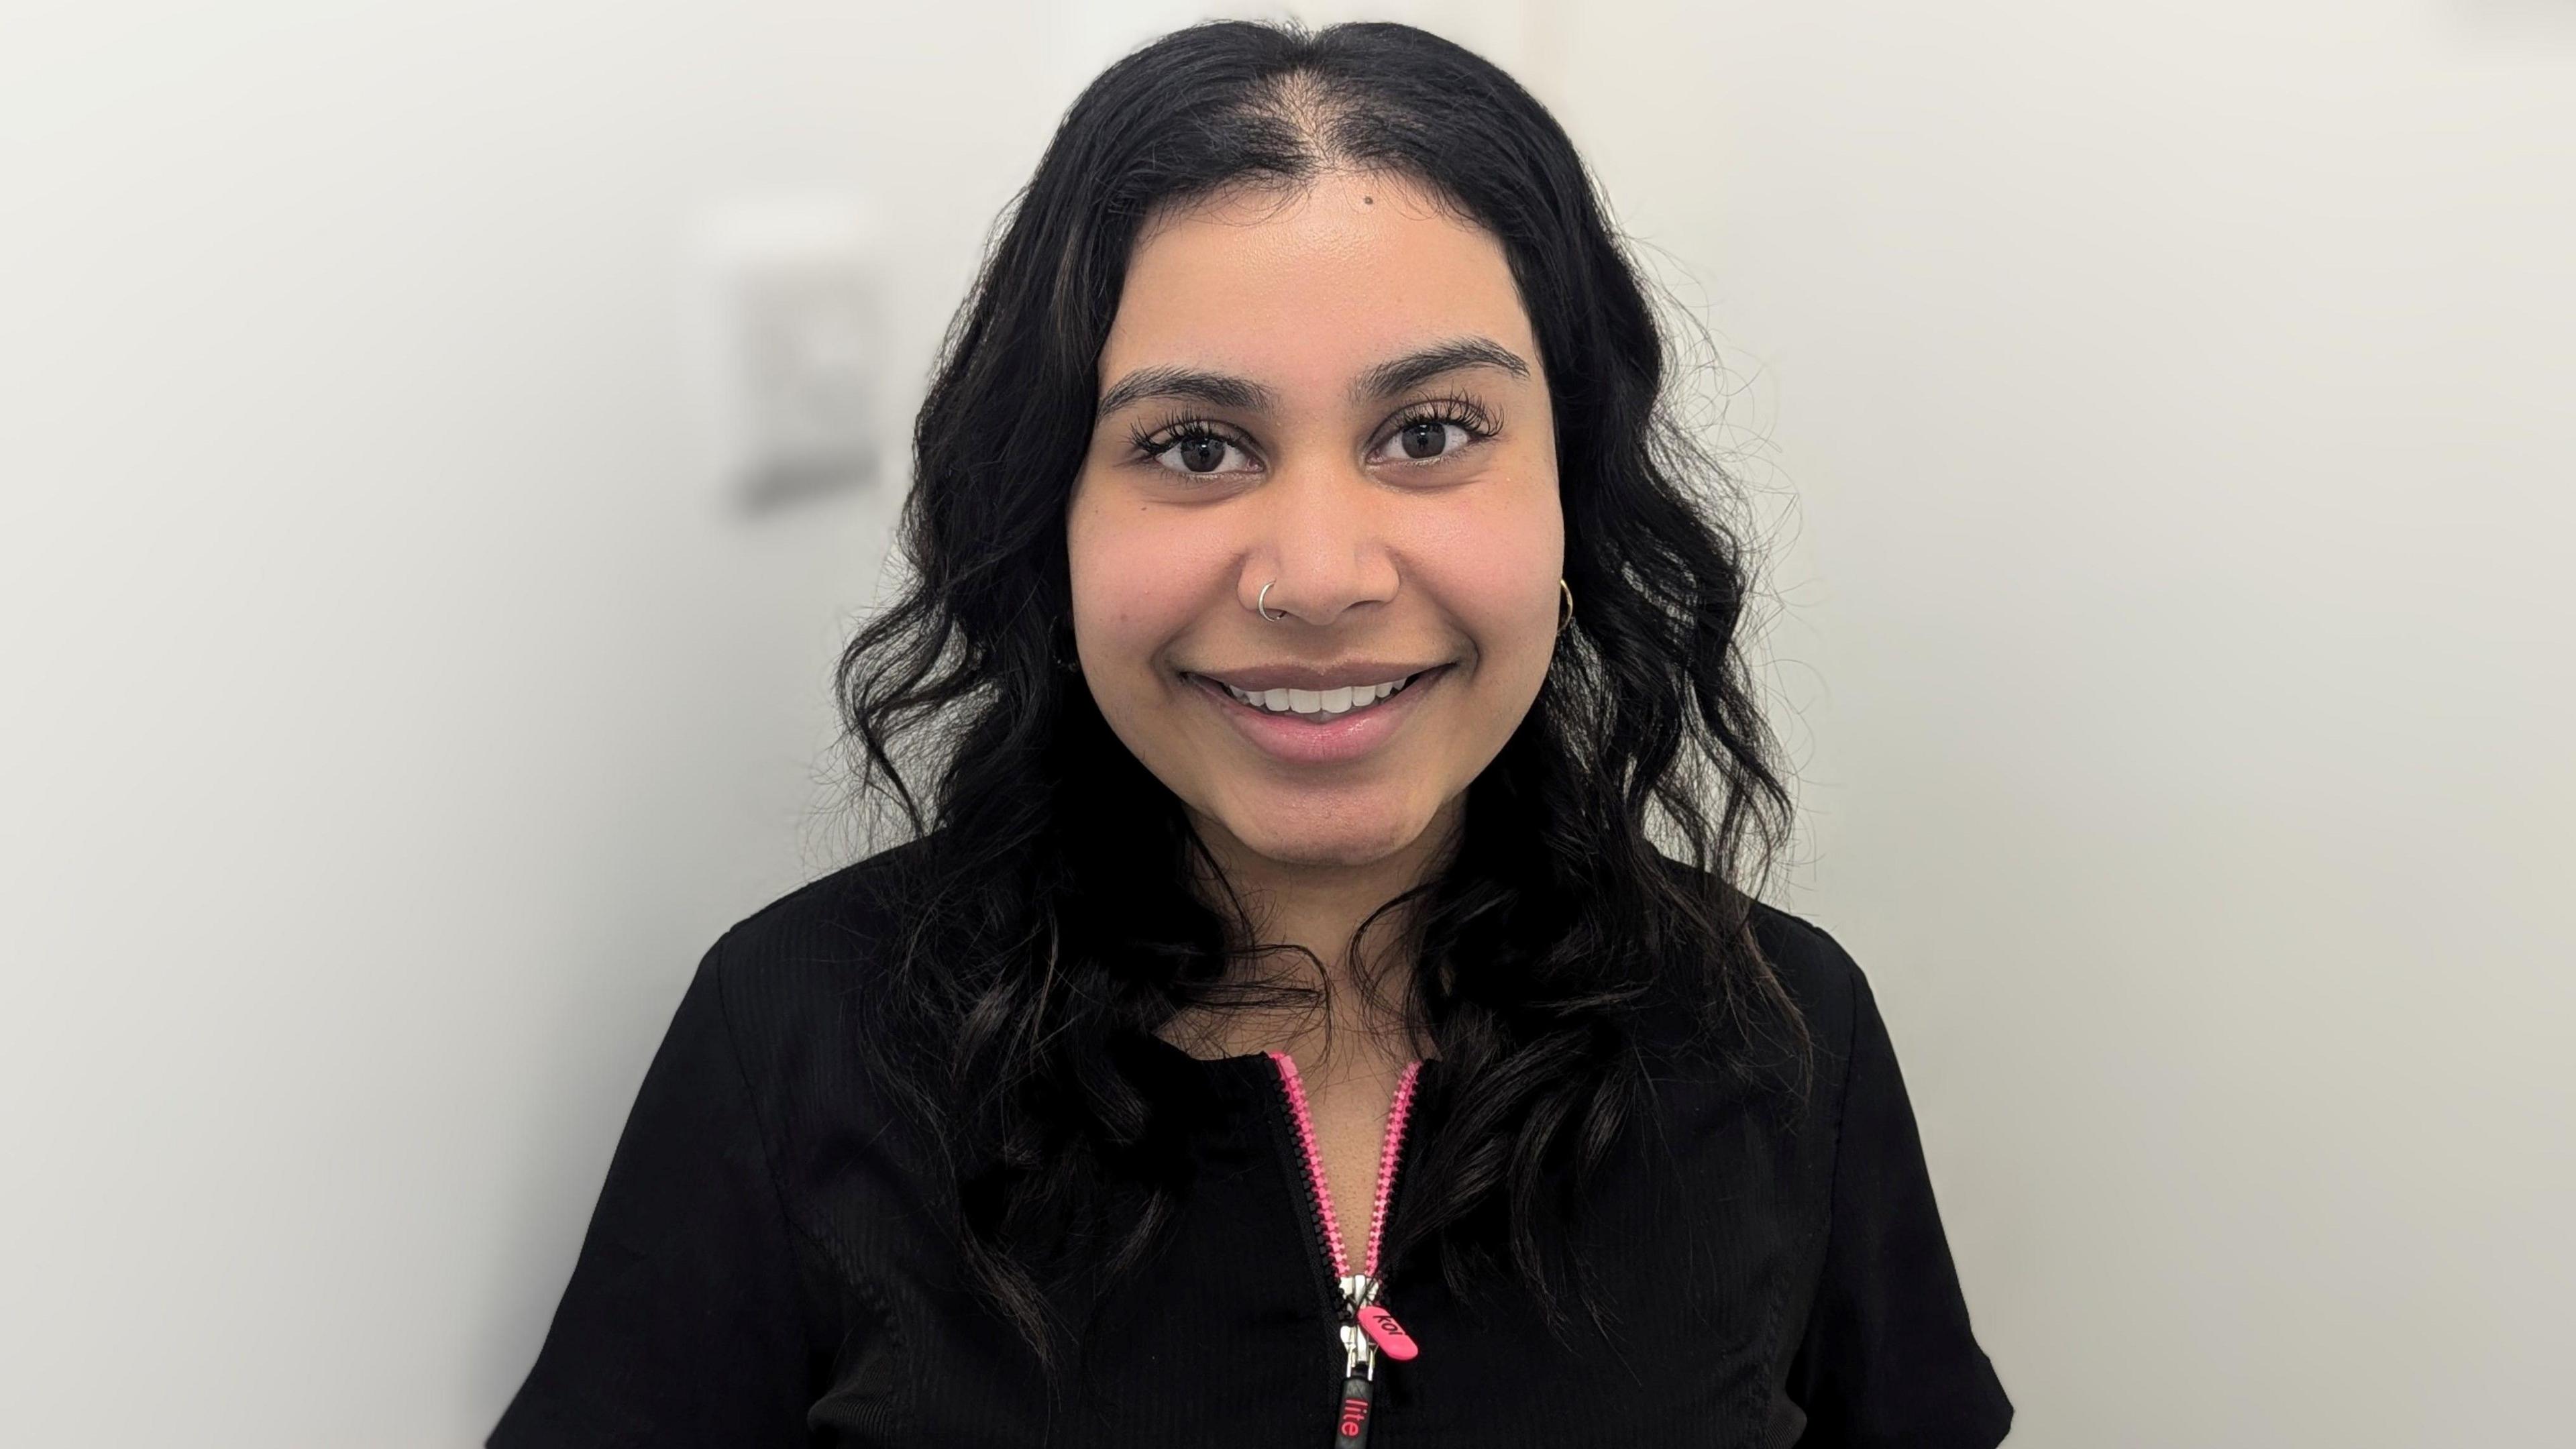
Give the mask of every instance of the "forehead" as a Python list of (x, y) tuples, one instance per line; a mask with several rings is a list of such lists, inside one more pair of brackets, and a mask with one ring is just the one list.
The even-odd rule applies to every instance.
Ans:
[(1104, 384), (1132, 367), (1178, 363), (1226, 368), (1291, 392), (1307, 386), (1339, 392), (1364, 368), (1428, 339), (1483, 334), (1535, 361), (1530, 328), (1502, 248), (1494, 237), (1411, 182), (1384, 174), (1336, 171), (1299, 190), (1237, 189), (1161, 217), (1146, 228), (1134, 250), (1100, 369)]

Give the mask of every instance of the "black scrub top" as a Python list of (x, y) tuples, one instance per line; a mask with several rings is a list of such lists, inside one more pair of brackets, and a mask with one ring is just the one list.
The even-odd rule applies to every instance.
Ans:
[[(847, 997), (896, 911), (866, 861), (792, 894), (726, 933), (700, 965), (640, 1088), (573, 1271), (535, 1365), (487, 1442), (494, 1449), (552, 1446), (1208, 1446), (1325, 1449), (1339, 1440), (1346, 1363), (1335, 1294), (1280, 1076), (1263, 1055), (1203, 1060), (1161, 1044), (1147, 1050), (1159, 1091), (1185, 1112), (1193, 1172), (1174, 1231), (1145, 1265), (1111, 1281), (1089, 1352), (1058, 1397), (1018, 1334), (977, 1299), (941, 1225), (936, 1158), (861, 1065)], [(1660, 1053), (1654, 1122), (1587, 1183), (1583, 1232), (1611, 1329), (1606, 1337), (1579, 1312), (1570, 1342), (1550, 1336), (1534, 1302), (1508, 1285), (1467, 1305), (1407, 1258), (1384, 1264), (1382, 1299), (1420, 1348), (1413, 1360), (1377, 1360), (1368, 1449), (1614, 1446), (1993, 1446), (2006, 1435), (2012, 1408), (1972, 1334), (1891, 1043), (1863, 976), (1828, 935), (1766, 908), (1757, 938), (1806, 1014), (1817, 1055), (1806, 1093), (1757, 1089), (1682, 1045)], [(1425, 1063), (1406, 1142), (1440, 1127), (1439, 1061)]]

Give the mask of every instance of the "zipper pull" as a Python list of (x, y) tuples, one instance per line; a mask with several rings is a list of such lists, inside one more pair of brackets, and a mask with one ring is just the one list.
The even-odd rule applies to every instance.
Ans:
[(1372, 1303), (1359, 1311), (1357, 1325), (1374, 1347), (1392, 1360), (1405, 1361), (1417, 1357), (1420, 1348), (1387, 1310)]
[(1339, 1417), (1334, 1440), (1335, 1449), (1365, 1449), (1368, 1435), (1368, 1423), (1372, 1398), (1372, 1385), (1364, 1370), (1352, 1373), (1345, 1381)]
[(1339, 1280), (1345, 1305), (1346, 1343), (1352, 1336), (1347, 1329), (1354, 1325), (1372, 1348), (1395, 1361), (1408, 1361), (1418, 1356), (1419, 1347), (1388, 1310), (1376, 1304), (1382, 1281), (1366, 1274), (1353, 1274)]
[(1351, 1274), (1338, 1280), (1344, 1305), (1339, 1334), (1345, 1350), (1346, 1364), (1345, 1377), (1333, 1443), (1336, 1449), (1366, 1449), (1373, 1396), (1373, 1375), (1378, 1346), (1362, 1325), (1362, 1316), (1372, 1307), (1379, 1285), (1366, 1274)]

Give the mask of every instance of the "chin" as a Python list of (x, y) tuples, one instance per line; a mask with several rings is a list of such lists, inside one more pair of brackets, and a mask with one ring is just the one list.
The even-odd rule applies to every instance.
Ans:
[(1225, 822), (1240, 842), (1257, 854), (1283, 864), (1322, 867), (1361, 867), (1379, 862), (1414, 843), (1430, 822), (1392, 811), (1376, 818), (1310, 820), (1290, 829), (1262, 828), (1259, 821)]

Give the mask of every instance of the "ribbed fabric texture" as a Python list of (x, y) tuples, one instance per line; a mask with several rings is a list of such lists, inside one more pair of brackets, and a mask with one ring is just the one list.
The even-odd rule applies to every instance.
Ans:
[[(700, 964), (640, 1090), (539, 1360), (487, 1442), (494, 1449), (558, 1446), (1208, 1446), (1322, 1449), (1335, 1443), (1344, 1371), (1331, 1282), (1277, 1073), (1262, 1055), (1201, 1062), (1171, 1048), (1152, 1053), (1155, 1086), (1185, 1115), (1193, 1174), (1178, 1225), (1157, 1258), (1101, 1298), (1085, 1357), (1056, 1396), (1018, 1335), (977, 1301), (941, 1224), (937, 1158), (864, 1072), (849, 998), (900, 906), (882, 899), (882, 872), (863, 862), (789, 896), (729, 932)], [(1506, 1285), (1472, 1307), (1450, 1296), (1435, 1273), (1400, 1258), (1385, 1265), (1383, 1300), (1422, 1349), (1415, 1360), (1378, 1362), (1370, 1449), (1494, 1449), (1498, 1446), (1905, 1446), (1986, 1449), (2004, 1438), (2012, 1410), (1969, 1325), (1893, 1049), (1862, 975), (1831, 938), (1790, 916), (1765, 910), (1759, 936), (1807, 1016), (1820, 1053), (1812, 1091), (1761, 1093), (1679, 1050), (1658, 1057), (1657, 1115), (1585, 1189), (1584, 1247), (1612, 1323), (1552, 1338), (1535, 1304)], [(1448, 1114), (1437, 1060), (1424, 1065), (1408, 1143), (1427, 1141)]]

